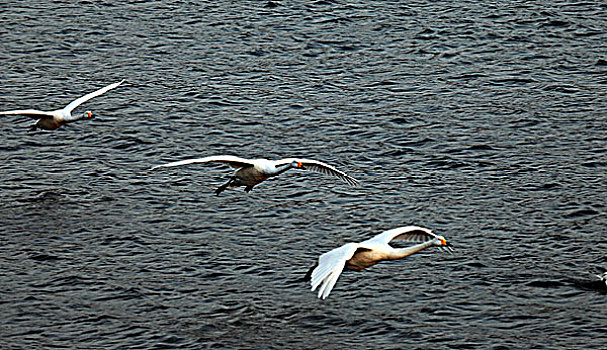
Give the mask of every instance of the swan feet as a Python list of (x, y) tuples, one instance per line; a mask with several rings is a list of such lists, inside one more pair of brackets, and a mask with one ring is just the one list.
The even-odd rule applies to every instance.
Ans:
[(235, 179), (235, 177), (231, 177), (229, 181), (222, 185), (218, 188), (216, 189), (215, 193), (217, 196), (230, 186)]

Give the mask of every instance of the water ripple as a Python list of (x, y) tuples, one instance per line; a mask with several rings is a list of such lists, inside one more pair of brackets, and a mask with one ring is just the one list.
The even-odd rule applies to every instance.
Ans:
[[(301, 4), (273, 1), (250, 3), (97, 2), (75, 6), (59, 1), (34, 7), (25, 2), (7, 2), (0, 13), (2, 41), (2, 110), (23, 108), (56, 109), (95, 87), (125, 78), (122, 87), (86, 103), (99, 117), (50, 132), (29, 132), (30, 120), (5, 115), (0, 121), (0, 201), (0, 266), (3, 346), (11, 348), (170, 348), (342, 348), (366, 345), (384, 349), (470, 348), (525, 349), (531, 346), (554, 349), (599, 348), (607, 342), (602, 311), (607, 287), (593, 275), (606, 271), (605, 238), (606, 103), (604, 10), (590, 3), (533, 4), (361, 3), (322, 0)], [(346, 242), (359, 241), (383, 230), (407, 224), (424, 225), (450, 238), (457, 250), (453, 256), (429, 250), (400, 261), (383, 263), (359, 273), (343, 273), (329, 299), (320, 302), (301, 278), (319, 255)], [(229, 167), (199, 165), (154, 173), (149, 168), (162, 162), (216, 154), (233, 154), (254, 158), (310, 157), (332, 163), (363, 182), (360, 188), (348, 188), (323, 175), (293, 171), (256, 187), (253, 192), (227, 191), (217, 198), (212, 191), (229, 177)]]

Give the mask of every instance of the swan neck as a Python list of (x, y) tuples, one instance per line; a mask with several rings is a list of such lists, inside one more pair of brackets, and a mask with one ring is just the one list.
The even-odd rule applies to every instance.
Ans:
[(429, 241), (405, 248), (401, 248), (395, 249), (392, 255), (393, 260), (394, 259), (398, 259), (403, 258), (416, 253), (434, 245), (434, 242), (431, 240)]
[(274, 175), (278, 175), (281, 174), (286, 171), (292, 168), (291, 164), (286, 164), (284, 165), (283, 165), (275, 167), (275, 171), (273, 173)]
[(82, 119), (84, 118), (84, 115), (80, 114), (74, 114), (76, 115), (69, 113), (63, 113), (62, 117), (63, 121), (68, 122), (70, 122)]

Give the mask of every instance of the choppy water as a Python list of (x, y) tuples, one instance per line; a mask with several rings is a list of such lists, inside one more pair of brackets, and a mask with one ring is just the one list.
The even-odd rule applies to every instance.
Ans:
[[(472, 2), (361, 2), (329, 1), (215, 2), (149, 1), (47, 2), (5, 1), (0, 4), (0, 109), (59, 108), (78, 96), (126, 77), (127, 83), (85, 104), (99, 116), (52, 132), (29, 132), (30, 119), (3, 116), (0, 122), (0, 282), (0, 348), (208, 348), (538, 349), (607, 348), (607, 295), (592, 275), (607, 269), (606, 242), (607, 155), (607, 8), (602, 2), (512, 2), (506, 5)], [(401, 261), (383, 263), (360, 273), (344, 273), (328, 300), (320, 301), (301, 279), (318, 255), (346, 242), (363, 240), (386, 229), (409, 224), (423, 225), (450, 238), (457, 250), (453, 256), (431, 249)], [(217, 154), (233, 154), (253, 158), (309, 157), (333, 164), (364, 183), (353, 189), (324, 175), (294, 171), (260, 185), (247, 195), (241, 190), (213, 196), (213, 190), (228, 179), (231, 169), (204, 165), (149, 172), (149, 167), (163, 162)]]

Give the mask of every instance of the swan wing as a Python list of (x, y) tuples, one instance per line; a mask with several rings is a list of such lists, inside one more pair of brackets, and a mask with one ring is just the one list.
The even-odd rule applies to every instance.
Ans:
[(91, 93), (85, 95), (73, 101), (66, 106), (63, 110), (64, 113), (69, 114), (77, 107), (83, 103), (110, 90), (116, 88), (126, 80), (121, 80), (120, 82), (111, 84)]
[(359, 186), (359, 181), (348, 175), (344, 172), (337, 169), (332, 166), (322, 162), (314, 160), (308, 159), (289, 158), (279, 161), (277, 165), (280, 165), (290, 163), (294, 161), (298, 162), (303, 170), (308, 170), (321, 173), (335, 177), (337, 177), (351, 186)]
[(217, 162), (227, 163), (234, 168), (240, 168), (254, 166), (254, 163), (250, 160), (234, 156), (224, 155), (218, 156), (212, 156), (201, 158), (191, 159), (180, 161), (173, 162), (165, 164), (155, 166), (151, 168), (152, 170), (161, 167), (171, 167), (184, 165), (196, 163)]
[(48, 112), (31, 109), (27, 109), (29, 110), (15, 110), (0, 112), (0, 115), (18, 115), (28, 117), (35, 119), (48, 118), (53, 118), (53, 115), (54, 116), (52, 112)]
[(330, 293), (342, 272), (344, 268), (346, 261), (352, 258), (359, 246), (357, 243), (349, 243), (323, 254), (319, 258), (318, 265), (312, 273), (311, 279), (312, 291), (319, 287), (318, 298), (325, 299)]
[(377, 242), (383, 244), (389, 244), (390, 241), (406, 241), (414, 243), (422, 243), (432, 239), (437, 238), (437, 236), (428, 229), (416, 226), (405, 226), (385, 231), (372, 238), (367, 241)]

